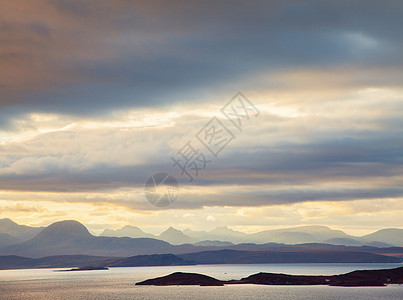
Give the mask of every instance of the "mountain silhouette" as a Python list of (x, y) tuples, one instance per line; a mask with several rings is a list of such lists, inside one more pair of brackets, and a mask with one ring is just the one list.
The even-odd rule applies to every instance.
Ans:
[(242, 232), (236, 231), (231, 229), (227, 227), (218, 227), (213, 230), (209, 231), (195, 231), (188, 229), (184, 230), (185, 234), (199, 241), (213, 240), (218, 241), (236, 243), (242, 243), (248, 241), (247, 237), (248, 235)]
[(360, 240), (366, 242), (378, 242), (396, 246), (403, 246), (403, 229), (389, 228), (387, 229), (383, 229), (367, 235), (360, 237)]
[[(52, 249), (59, 247), (67, 254), (79, 254), (86, 253), (90, 255), (113, 256), (120, 256), (122, 252), (126, 256), (141, 254), (137, 252), (131, 253), (118, 248), (127, 243), (132, 244), (127, 238), (165, 241), (173, 245), (192, 244), (196, 246), (212, 247), (229, 246), (233, 244), (266, 244), (271, 243), (286, 244), (326, 243), (334, 245), (357, 246), (370, 246), (384, 248), (395, 246), (403, 246), (403, 229), (383, 229), (361, 237), (349, 235), (339, 230), (334, 230), (324, 226), (304, 226), (261, 231), (256, 233), (249, 234), (233, 230), (227, 227), (218, 227), (210, 231), (195, 231), (188, 229), (181, 231), (171, 227), (164, 231), (158, 236), (148, 233), (135, 226), (127, 225), (117, 230), (104, 230), (98, 239), (89, 232), (86, 227), (77, 221), (71, 220), (56, 222), (45, 228), (33, 227), (17, 224), (8, 218), (0, 220), (0, 254), (5, 253), (15, 254), (9, 249), (16, 249), (23, 254), (33, 250), (36, 256), (46, 254), (38, 252), (42, 245), (49, 245), (47, 253), (56, 253)], [(93, 254), (89, 248), (89, 243), (96, 246)], [(26, 252), (19, 245), (26, 242)], [(119, 242), (110, 239), (111, 237), (120, 238)], [(154, 243), (149, 241), (144, 243)]]
[(194, 251), (194, 246), (190, 245), (178, 246), (174, 246), (164, 241), (149, 238), (107, 237), (99, 237), (91, 235), (86, 227), (77, 221), (68, 220), (70, 221), (62, 221), (54, 223), (45, 228), (35, 237), (27, 241), (0, 249), (0, 255), (16, 255), (36, 258), (40, 257), (56, 255), (90, 255), (116, 257), (124, 257), (145, 254), (159, 254), (164, 253)]
[(0, 219), (0, 234), (5, 234), (15, 238), (17, 241), (24, 241), (29, 239), (33, 237), (40, 232), (43, 228), (41, 227), (32, 227), (24, 225), (20, 225), (8, 218), (3, 218), (5, 219)]
[[(130, 258), (119, 262), (119, 264), (126, 265), (134, 264), (143, 265), (165, 265), (190, 263), (195, 264), (228, 263), (237, 263), (320, 262), (399, 262), (403, 257), (403, 248), (396, 247), (380, 248), (365, 246), (354, 246), (334, 245), (319, 243), (308, 243), (293, 245), (274, 243), (259, 244), (249, 243), (244, 243), (236, 245), (214, 241), (208, 241), (209, 243), (174, 245), (164, 241), (148, 238), (110, 237), (101, 237), (92, 235), (83, 224), (73, 220), (67, 220), (54, 223), (45, 228), (33, 238), (24, 242), (0, 248), (0, 261), (5, 267), (10, 265), (10, 260), (16, 261), (11, 265), (18, 267), (61, 265), (66, 263), (67, 256), (83, 261), (92, 260), (99, 261), (99, 257), (120, 258)], [(171, 227), (161, 234), (162, 238), (181, 239), (175, 242), (182, 243), (190, 239), (182, 232)], [(323, 232), (331, 230), (324, 228), (310, 228), (310, 232), (319, 232), (324, 237)], [(288, 229), (276, 231), (276, 234), (284, 235), (289, 233)], [(43, 258), (45, 259), (28, 262), (24, 258)], [(376, 234), (395, 233), (397, 231), (383, 231)], [(159, 256), (143, 256), (152, 254), (164, 254)], [(216, 231), (229, 231), (225, 227)], [(175, 254), (177, 258), (165, 254)]]
[(256, 233), (249, 234), (233, 230), (227, 227), (218, 227), (210, 231), (196, 231), (189, 229), (181, 231), (171, 227), (166, 230), (158, 236), (153, 235), (143, 231), (138, 227), (127, 225), (120, 229), (116, 230), (106, 230), (99, 236), (130, 237), (136, 238), (143, 237), (153, 238), (163, 240), (175, 245), (190, 243), (199, 246), (215, 246), (246, 243), (264, 244), (269, 243), (297, 244), (308, 243), (326, 243), (335, 245), (356, 246), (369, 246), (380, 247), (403, 246), (403, 229), (383, 229), (361, 237), (349, 235), (339, 230), (335, 230), (325, 226), (303, 226), (261, 231)]
[(278, 243), (295, 244), (304, 243), (323, 242), (330, 239), (335, 238), (347, 238), (352, 237), (343, 232), (338, 230), (333, 230), (325, 226), (302, 226), (296, 227), (272, 230), (267, 230), (252, 234), (248, 235), (248, 241), (257, 243), (274, 242)]
[(142, 231), (139, 227), (128, 225), (127, 225), (122, 228), (115, 230), (105, 229), (100, 235), (100, 236), (119, 237), (144, 238), (155, 238), (157, 237), (153, 235)]
[(38, 241), (46, 242), (49, 241), (58, 241), (62, 236), (64, 240), (82, 239), (91, 238), (93, 237), (85, 226), (79, 222), (74, 220), (67, 220), (54, 223), (45, 228), (34, 238)]
[(196, 242), (197, 240), (188, 236), (181, 231), (176, 229), (172, 227), (169, 227), (168, 229), (160, 234), (158, 238), (167, 242), (171, 244), (176, 245), (192, 243)]

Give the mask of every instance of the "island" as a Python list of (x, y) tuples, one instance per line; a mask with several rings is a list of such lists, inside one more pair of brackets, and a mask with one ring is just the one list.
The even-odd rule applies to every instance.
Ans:
[(187, 273), (177, 272), (166, 276), (160, 277), (153, 279), (149, 279), (142, 282), (136, 283), (136, 285), (154, 285), (158, 286), (179, 285), (189, 285), (212, 286), (223, 286), (225, 282), (206, 275), (199, 274), (195, 273)]
[(146, 280), (135, 284), (138, 285), (149, 285), (158, 286), (181, 285), (220, 286), (231, 284), (248, 284), (271, 285), (322, 285), (350, 287), (367, 286), (385, 286), (388, 284), (403, 284), (403, 267), (398, 268), (374, 270), (360, 270), (338, 275), (322, 276), (324, 275), (293, 275), (274, 273), (262, 273), (254, 274), (239, 280), (231, 280), (227, 281), (219, 280), (209, 276), (195, 273), (186, 273), (178, 272), (165, 276)]

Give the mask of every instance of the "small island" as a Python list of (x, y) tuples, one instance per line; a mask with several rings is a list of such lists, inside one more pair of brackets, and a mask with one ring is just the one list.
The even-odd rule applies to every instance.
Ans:
[(153, 279), (146, 280), (142, 282), (136, 283), (136, 285), (154, 285), (158, 286), (179, 285), (189, 285), (212, 286), (223, 286), (225, 282), (206, 275), (194, 273), (187, 273), (177, 272), (169, 275)]
[(279, 274), (275, 273), (260, 273), (251, 275), (248, 277), (237, 280), (222, 281), (209, 276), (195, 273), (186, 273), (178, 272), (165, 276), (146, 280), (135, 284), (138, 285), (151, 285), (158, 286), (181, 285), (217, 286), (232, 284), (248, 284), (271, 285), (322, 285), (350, 287), (369, 286), (385, 286), (388, 284), (403, 284), (403, 267), (392, 269), (370, 270), (362, 270), (350, 272), (345, 274), (325, 276), (321, 275), (316, 276)]

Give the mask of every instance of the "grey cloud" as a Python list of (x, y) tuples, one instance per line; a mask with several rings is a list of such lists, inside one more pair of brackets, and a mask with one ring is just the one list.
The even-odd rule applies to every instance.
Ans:
[(372, 188), (362, 189), (342, 188), (325, 190), (312, 188), (288, 188), (290, 189), (273, 190), (269, 190), (254, 192), (243, 192), (235, 189), (233, 192), (221, 193), (207, 197), (202, 196), (184, 195), (176, 202), (175, 208), (197, 208), (213, 206), (255, 207), (275, 205), (290, 204), (304, 202), (327, 201), (347, 201), (368, 199), (401, 198), (403, 195), (403, 188), (382, 188), (370, 189)]
[[(390, 178), (389, 186), (395, 186), (403, 168), (403, 148), (400, 129), (395, 132), (355, 132), (355, 136), (349, 136), (342, 128), (340, 133), (327, 138), (311, 136), (305, 136), (306, 143), (294, 142), (283, 143), (275, 140), (271, 146), (269, 141), (264, 145), (258, 146), (250, 142), (242, 147), (228, 148), (225, 153), (213, 161), (195, 180), (195, 186), (209, 186), (218, 188), (223, 185), (253, 185), (264, 189), (264, 185), (286, 184), (292, 186), (331, 183), (339, 180), (344, 181), (348, 178), (352, 182), (358, 182), (364, 186), (372, 185), (384, 189), (383, 183), (376, 183), (375, 179), (383, 178), (383, 182)], [(184, 185), (188, 185), (187, 176), (180, 176), (180, 170), (172, 166), (166, 142), (156, 145), (153, 154), (140, 163), (121, 162), (111, 159), (111, 153), (115, 153), (115, 157), (126, 156), (131, 148), (110, 146), (103, 149), (96, 160), (92, 160), (91, 153), (96, 153), (91, 148), (76, 154), (68, 154), (73, 150), (66, 149), (67, 153), (52, 154), (48, 138), (43, 141), (33, 142), (33, 145), (42, 145), (29, 156), (14, 156), (14, 160), (0, 161), (2, 174), (0, 178), (0, 188), (14, 190), (59, 191), (71, 192), (82, 191), (97, 191), (126, 187), (141, 188), (148, 177), (153, 173), (163, 171), (171, 173)], [(49, 138), (63, 144), (75, 135), (59, 137), (50, 133)], [(88, 135), (83, 135), (82, 139), (101, 144), (101, 140), (94, 140)], [(49, 148), (50, 153), (41, 155), (33, 153)], [(121, 136), (122, 141), (131, 135)], [(260, 135), (251, 134), (255, 138)], [(131, 147), (137, 147), (135, 142)], [(137, 155), (133, 150), (133, 155)]]
[[(198, 93), (204, 90), (219, 91), (229, 84), (251, 78), (255, 73), (267, 72), (271, 73), (292, 68), (329, 68), (346, 65), (356, 68), (370, 67), (381, 68), (384, 76), (402, 69), (402, 41), (399, 28), (403, 27), (401, 16), (403, 5), (395, 1), (380, 2), (376, 1), (351, 1), (347, 3), (315, 1), (300, 3), (287, 1), (223, 2), (219, 4), (207, 1), (194, 3), (177, 1), (169, 5), (158, 0), (150, 3), (118, 1), (112, 6), (105, 2), (52, 1), (44, 3), (49, 10), (43, 21), (38, 14), (35, 22), (21, 24), (8, 17), (2, 23), (2, 37), (0, 43), (10, 43), (16, 46), (18, 51), (8, 50), (8, 55), (19, 55), (21, 78), (15, 77), (16, 84), (1, 86), (3, 96), (0, 102), (2, 110), (8, 107), (19, 107), (26, 111), (47, 111), (74, 114), (100, 114), (117, 108), (160, 105), (187, 98), (194, 99)], [(23, 41), (7, 40), (13, 31), (24, 37)], [(5, 69), (11, 73), (10, 59), (3, 56), (0, 63), (9, 66)], [(365, 45), (366, 40), (375, 40), (376, 46)], [(50, 45), (49, 49), (41, 48), (41, 40), (44, 45)], [(19, 51), (27, 46), (32, 52)], [(27, 85), (22, 90), (18, 85)], [(376, 79), (368, 79), (369, 84)]]
[(129, 198), (112, 200), (102, 196), (93, 199), (94, 202), (110, 202), (134, 209), (148, 210), (169, 209), (200, 209), (204, 207), (259, 207), (277, 205), (287, 205), (305, 202), (316, 202), (327, 201), (332, 202), (362, 200), (393, 199), (400, 199), (403, 195), (403, 188), (355, 188), (320, 189), (310, 188), (286, 188), (282, 189), (253, 191), (246, 192), (235, 189), (231, 191), (223, 192), (218, 191), (214, 194), (204, 195), (187, 194), (186, 190), (182, 190), (174, 203), (168, 207), (158, 208), (152, 206), (141, 197), (134, 199)]

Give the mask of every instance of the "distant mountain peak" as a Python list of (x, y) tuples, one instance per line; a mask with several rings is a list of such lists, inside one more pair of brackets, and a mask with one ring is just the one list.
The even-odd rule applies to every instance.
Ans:
[(147, 233), (142, 230), (139, 227), (130, 225), (125, 225), (125, 226), (121, 228), (116, 230), (106, 229), (100, 234), (100, 236), (119, 237), (144, 238), (155, 238), (155, 236), (149, 233)]
[(186, 235), (181, 231), (180, 230), (173, 228), (175, 227), (170, 226), (169, 228), (162, 232), (159, 236), (162, 237), (169, 235), (177, 235), (181, 236)]
[(196, 241), (196, 240), (188, 236), (181, 231), (171, 226), (170, 227), (159, 235), (159, 238), (172, 244), (179, 244), (192, 243)]
[(24, 225), (20, 225), (8, 218), (2, 218), (4, 219), (0, 219), (0, 233), (2, 233), (7, 234), (16, 238), (22, 241), (27, 240), (33, 237), (37, 234), (43, 229), (39, 227), (32, 227)]
[(169, 231), (176, 232), (180, 232), (180, 230), (174, 228), (174, 227), (171, 226), (164, 232)]
[(125, 226), (120, 229), (141, 229), (139, 227), (130, 225), (125, 225)]
[(8, 218), (2, 218), (4, 219), (0, 219), (0, 226), (9, 228), (10, 227), (14, 228), (15, 227), (19, 226), (23, 226), (25, 225), (20, 225)]
[(88, 230), (84, 225), (77, 221), (73, 220), (67, 220), (63, 221), (56, 222), (43, 229), (37, 236), (39, 238), (47, 237), (45, 238), (54, 237), (64, 238), (71, 237), (92, 237)]
[(17, 226), (17, 223), (16, 223), (9, 218), (2, 218), (1, 220), (0, 218), (0, 223), (2, 223), (7, 224), (5, 223), (12, 224), (16, 224)]

